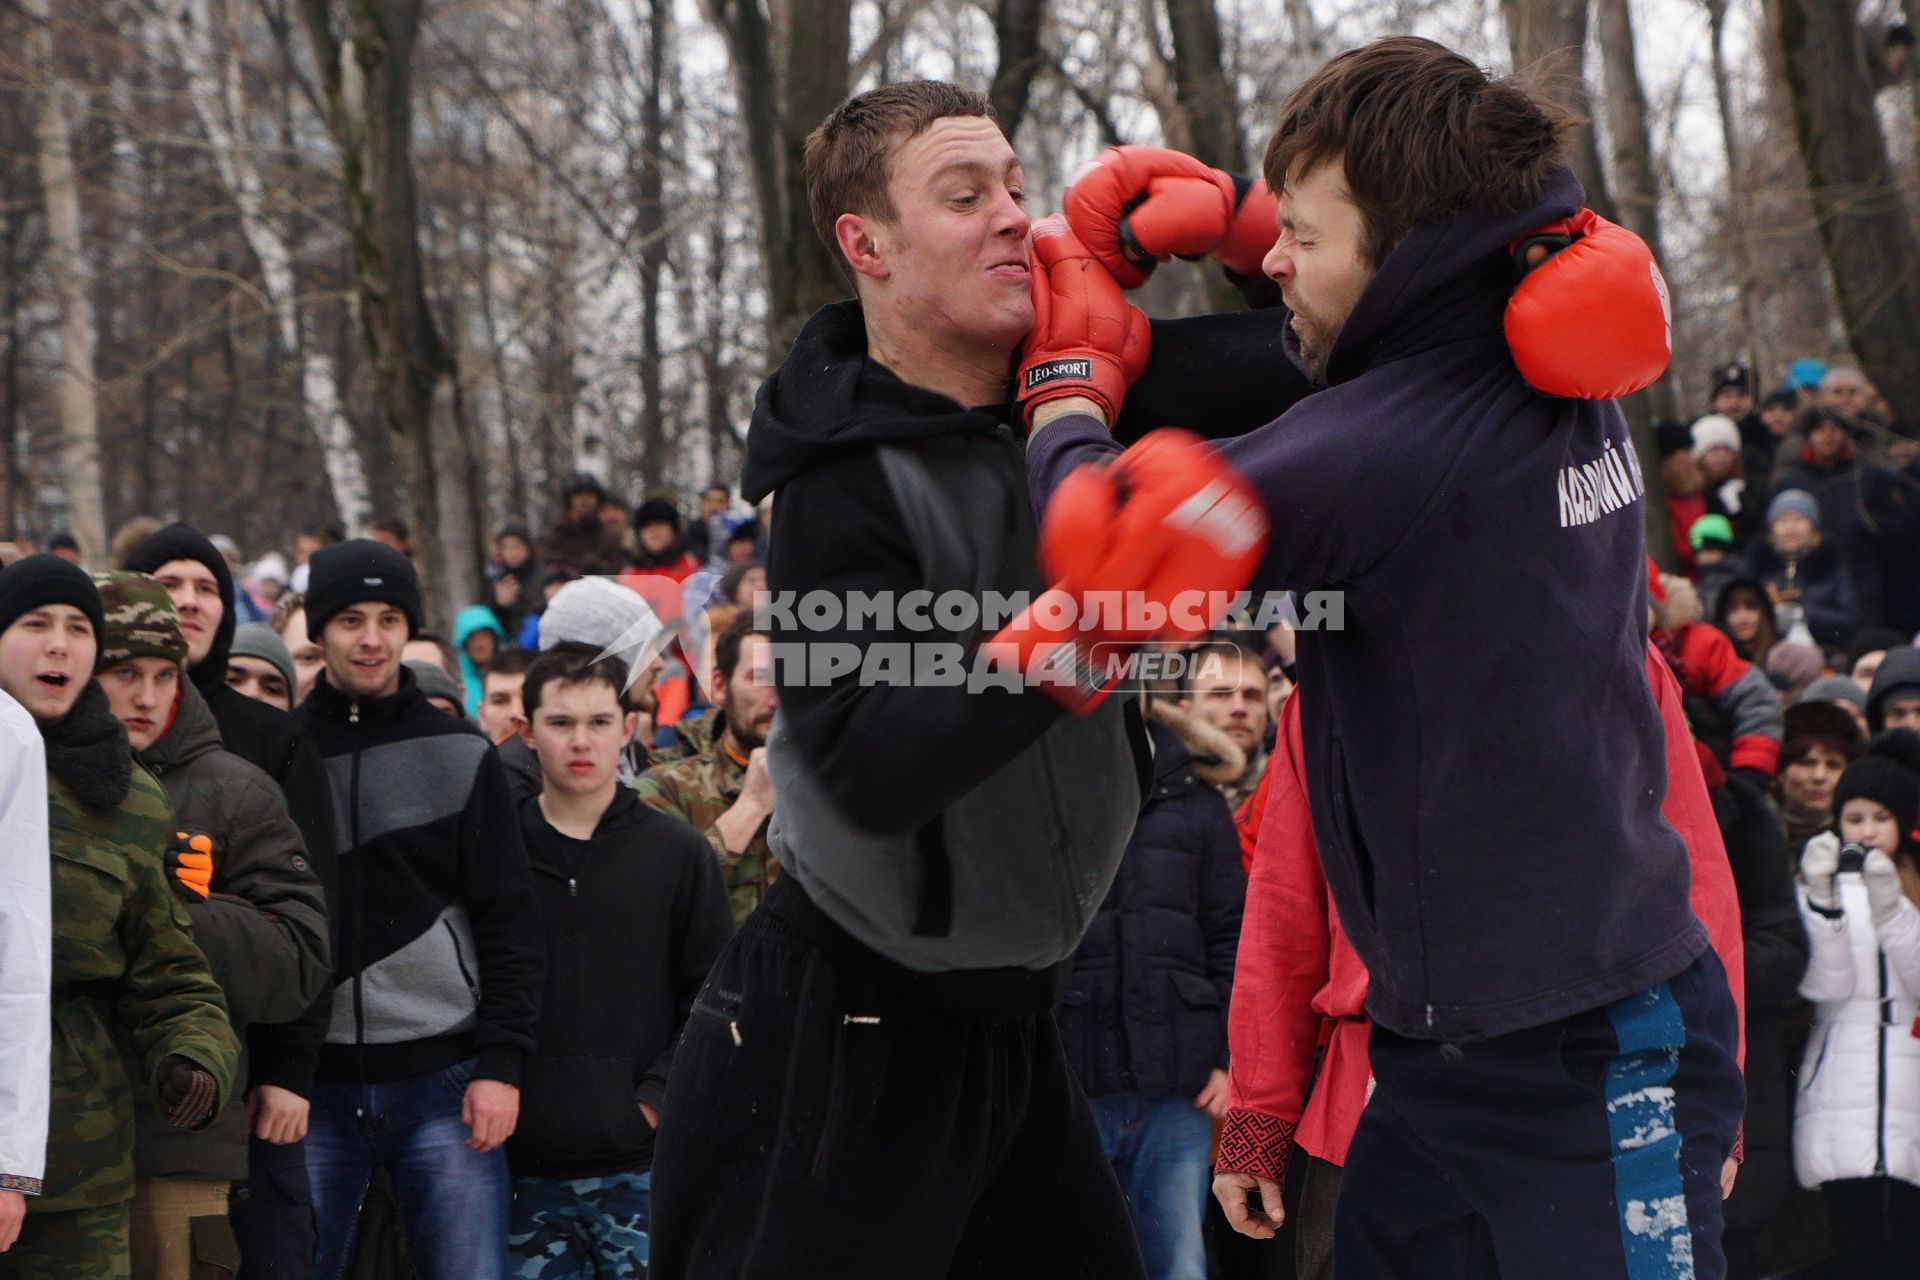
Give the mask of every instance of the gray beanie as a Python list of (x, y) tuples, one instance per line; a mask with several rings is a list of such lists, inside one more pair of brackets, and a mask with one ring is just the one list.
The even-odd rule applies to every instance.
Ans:
[(563, 642), (584, 643), (602, 651), (610, 650), (630, 665), (634, 653), (654, 639), (664, 627), (647, 601), (633, 590), (602, 577), (585, 577), (566, 584), (553, 596), (539, 622), (539, 649), (544, 652)]
[[(458, 682), (436, 663), (423, 660), (409, 660), (403, 664), (413, 675), (422, 695), (431, 698), (443, 698), (458, 707), (464, 707), (464, 694)], [(460, 717), (465, 718), (463, 710)]]
[(1845, 702), (1864, 712), (1866, 702), (1866, 695), (1859, 685), (1847, 676), (1839, 675), (1827, 675), (1813, 681), (1801, 695), (1800, 703), (1835, 702)]
[(265, 623), (254, 622), (241, 625), (236, 629), (228, 657), (244, 656), (266, 661), (274, 666), (284, 678), (290, 699), (299, 687), (290, 651), (278, 635)]
[(1768, 505), (1765, 519), (1769, 526), (1783, 512), (1795, 511), (1804, 515), (1818, 530), (1820, 524), (1820, 513), (1817, 501), (1811, 494), (1799, 489), (1787, 489), (1776, 494)]

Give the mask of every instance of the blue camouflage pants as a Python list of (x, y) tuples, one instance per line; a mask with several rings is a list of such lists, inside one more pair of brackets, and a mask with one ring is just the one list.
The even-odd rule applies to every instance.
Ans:
[(518, 1176), (514, 1182), (514, 1203), (508, 1243), (513, 1276), (521, 1280), (644, 1280), (647, 1275), (650, 1184), (651, 1171), (568, 1180)]

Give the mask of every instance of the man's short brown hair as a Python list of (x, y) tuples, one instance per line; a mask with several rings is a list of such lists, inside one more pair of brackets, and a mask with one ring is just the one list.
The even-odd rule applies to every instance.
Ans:
[(987, 95), (940, 81), (922, 80), (885, 85), (843, 101), (810, 134), (805, 142), (803, 168), (811, 217), (817, 233), (852, 279), (853, 273), (838, 245), (834, 224), (845, 212), (889, 221), (898, 216), (889, 191), (889, 162), (898, 147), (942, 118), (956, 116), (995, 118)]
[(1264, 177), (1276, 193), (1323, 163), (1343, 162), (1347, 187), (1363, 218), (1362, 257), (1375, 269), (1416, 224), (1442, 220), (1470, 208), (1512, 213), (1538, 201), (1548, 175), (1563, 164), (1570, 131), (1580, 119), (1540, 99), (1517, 76), (1494, 78), (1463, 56), (1425, 38), (1395, 35), (1335, 57), (1288, 96), (1264, 158)]

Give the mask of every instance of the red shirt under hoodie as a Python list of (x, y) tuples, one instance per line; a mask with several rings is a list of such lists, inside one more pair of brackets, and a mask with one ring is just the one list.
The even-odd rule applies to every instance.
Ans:
[[(1284, 1182), (1292, 1146), (1338, 1166), (1342, 1164), (1373, 1083), (1368, 1060), (1367, 971), (1343, 933), (1322, 873), (1307, 800), (1296, 694), (1284, 706), (1274, 751), (1260, 789), (1240, 811), (1243, 844), (1253, 823), (1259, 839), (1252, 862), (1229, 1014), (1230, 1091), (1217, 1168)], [(1649, 643), (1645, 669), (1663, 719), (1669, 786), (1661, 813), (1686, 841), (1692, 871), (1690, 901), (1730, 979), (1744, 1046), (1743, 943), (1735, 884), (1682, 706), (1682, 693), (1663, 655)], [(1326, 1052), (1317, 1080), (1312, 1080), (1316, 1053), (1324, 1043)]]

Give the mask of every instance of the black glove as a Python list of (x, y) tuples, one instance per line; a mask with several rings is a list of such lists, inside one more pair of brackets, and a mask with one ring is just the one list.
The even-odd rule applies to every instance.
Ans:
[(213, 1117), (219, 1087), (211, 1074), (188, 1059), (177, 1055), (170, 1055), (162, 1059), (159, 1068), (159, 1092), (165, 1119), (170, 1125), (193, 1131), (203, 1126)]

